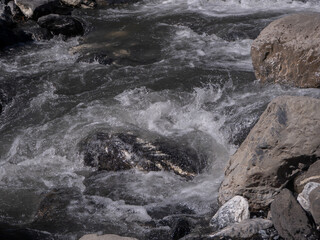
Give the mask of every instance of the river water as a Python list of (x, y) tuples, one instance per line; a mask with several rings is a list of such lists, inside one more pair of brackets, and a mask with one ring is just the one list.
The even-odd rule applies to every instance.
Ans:
[[(229, 157), (235, 150), (271, 100), (279, 95), (302, 95), (320, 98), (319, 89), (300, 89), (276, 85), (261, 85), (254, 75), (250, 55), (250, 45), (264, 27), (273, 20), (290, 13), (304, 11), (320, 11), (318, 1), (262, 0), (145, 0), (132, 5), (112, 8), (108, 7), (94, 10), (76, 10), (72, 13), (85, 21), (87, 32), (85, 37), (66, 40), (56, 37), (52, 40), (14, 47), (5, 51), (0, 57), (0, 85), (13, 90), (13, 99), (5, 108), (0, 118), (0, 222), (23, 225), (32, 223), (40, 201), (46, 193), (54, 189), (65, 189), (79, 193), (63, 210), (66, 217), (56, 220), (64, 223), (63, 229), (53, 222), (50, 226), (33, 225), (38, 229), (51, 232), (59, 239), (76, 239), (83, 234), (95, 232), (112, 233), (146, 239), (167, 239), (166, 234), (170, 233), (172, 227), (166, 220), (182, 216), (207, 219), (217, 208), (216, 200), (224, 169)], [(170, 140), (186, 143), (207, 159), (207, 168), (190, 182), (170, 172), (143, 172), (136, 170), (95, 174), (95, 169), (83, 165), (83, 157), (79, 152), (79, 142), (93, 132), (102, 130), (106, 132), (138, 131), (149, 136), (163, 136)], [(79, 54), (72, 54), (72, 49), (79, 44), (93, 44), (109, 43), (111, 51), (123, 53), (127, 56), (115, 64), (103, 65), (96, 61), (90, 63), (78, 60)]]

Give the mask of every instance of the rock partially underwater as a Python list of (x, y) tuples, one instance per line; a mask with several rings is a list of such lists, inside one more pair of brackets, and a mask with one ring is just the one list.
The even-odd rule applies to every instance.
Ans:
[(80, 150), (84, 157), (85, 165), (95, 167), (101, 170), (115, 171), (126, 170), (134, 168), (144, 171), (173, 171), (174, 173), (187, 178), (192, 178), (201, 172), (205, 168), (206, 162), (203, 156), (199, 156), (194, 149), (184, 144), (179, 144), (169, 139), (163, 138), (157, 138), (156, 140), (152, 141), (145, 140), (131, 133), (124, 133), (110, 134), (101, 132), (92, 135), (83, 140), (80, 145)]

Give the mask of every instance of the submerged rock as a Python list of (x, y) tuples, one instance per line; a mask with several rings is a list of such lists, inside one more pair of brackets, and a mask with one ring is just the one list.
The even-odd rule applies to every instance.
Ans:
[(61, 34), (67, 37), (71, 37), (79, 35), (83, 35), (84, 31), (83, 27), (80, 21), (79, 21), (73, 17), (69, 16), (65, 16), (54, 14), (49, 14), (38, 19), (38, 24), (42, 27), (47, 29), (55, 35), (57, 35)]
[(225, 177), (219, 191), (219, 199), (221, 203), (224, 203), (233, 197), (237, 195), (243, 196), (248, 199), (251, 210), (258, 210), (267, 208), (274, 198), (281, 190), (285, 186), (299, 174), (320, 158), (320, 140), (319, 136), (320, 130), (320, 100), (308, 97), (304, 97), (282, 96), (275, 99), (271, 102), (245, 140), (237, 151), (231, 158), (225, 172)]
[(272, 227), (273, 225), (272, 221), (266, 219), (262, 219), (257, 218), (253, 219), (246, 219), (239, 223), (236, 223), (232, 225), (227, 227), (216, 233), (211, 235), (210, 237), (217, 239), (227, 239), (231, 238), (240, 239), (247, 239), (257, 234), (262, 230), (264, 230)]
[(136, 238), (126, 237), (122, 237), (117, 235), (111, 234), (100, 235), (94, 234), (89, 234), (85, 235), (78, 240), (137, 240)]
[(221, 229), (225, 227), (234, 223), (238, 223), (246, 219), (250, 218), (249, 206), (248, 201), (244, 198), (240, 196), (235, 196), (223, 205), (214, 216), (210, 221), (210, 225), (216, 229)]
[(83, 153), (85, 165), (89, 166), (96, 167), (100, 170), (117, 171), (135, 168), (145, 171), (172, 171), (177, 174), (184, 177), (191, 178), (198, 174), (205, 168), (205, 160), (198, 156), (195, 150), (190, 147), (175, 142), (169, 139), (159, 138), (154, 141), (149, 141), (142, 139), (131, 133), (127, 133), (109, 134), (101, 132), (90, 136), (81, 143), (81, 152)]
[(320, 73), (319, 69), (320, 61), (320, 47), (319, 42), (320, 34), (319, 30), (320, 26), (320, 13), (302, 13), (294, 14), (284, 17), (273, 22), (262, 31), (258, 37), (253, 43), (251, 49), (252, 60), (255, 72), (257, 78), (264, 82), (284, 83), (298, 87), (312, 87), (316, 88), (320, 87)]
[(311, 182), (307, 184), (306, 184), (303, 191), (299, 194), (297, 199), (300, 204), (306, 211), (310, 212), (310, 201), (309, 197), (311, 192), (315, 189), (319, 187), (320, 187), (320, 183), (317, 183)]
[(297, 240), (295, 239), (304, 240), (314, 240), (319, 239), (318, 233), (313, 229), (311, 224), (306, 214), (302, 208), (298, 203), (292, 194), (288, 189), (283, 189), (275, 198), (271, 205), (271, 209), (272, 219), (274, 225), (281, 237), (285, 239), (292, 240)]
[(62, 189), (54, 189), (45, 195), (39, 206), (34, 220), (31, 225), (32, 227), (37, 229), (41, 229), (52, 232), (57, 231), (64, 231), (71, 228), (80, 230), (82, 228), (81, 223), (75, 222), (74, 217), (69, 215), (68, 208), (69, 204), (73, 201), (79, 201), (81, 198), (81, 194), (80, 190), (72, 188), (64, 188)]

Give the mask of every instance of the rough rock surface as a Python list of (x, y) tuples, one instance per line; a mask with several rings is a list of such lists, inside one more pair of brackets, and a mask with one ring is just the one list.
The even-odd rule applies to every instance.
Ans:
[(71, 37), (79, 35), (83, 35), (84, 31), (83, 27), (80, 21), (70, 16), (65, 16), (54, 14), (49, 14), (38, 19), (38, 24), (42, 27), (47, 29), (55, 35), (57, 35), (61, 34), (67, 37)]
[(271, 205), (271, 209), (272, 219), (274, 225), (281, 237), (289, 240), (293, 240), (300, 239), (298, 240), (309, 239), (319, 239), (316, 232), (312, 228), (312, 226), (305, 212), (288, 189), (283, 189), (275, 198)]
[(40, 17), (51, 13), (55, 11), (53, 10), (57, 8), (61, 5), (60, 4), (59, 0), (14, 0), (16, 5), (17, 5), (25, 16), (29, 18), (36, 18), (36, 19)]
[(89, 137), (80, 143), (80, 150), (84, 155), (84, 163), (89, 166), (97, 167), (101, 170), (115, 171), (124, 170), (135, 168), (146, 171), (159, 171), (163, 170), (172, 171), (177, 174), (188, 178), (193, 177), (201, 171), (205, 166), (205, 161), (200, 157), (198, 155), (194, 149), (175, 142), (169, 139), (161, 139), (159, 138), (154, 141), (147, 141), (131, 133), (125, 133), (111, 134), (100, 132)]
[(61, 0), (61, 2), (67, 5), (75, 7), (88, 8), (94, 8), (96, 6), (96, 2), (93, 0)]
[(221, 239), (222, 237), (229, 238), (238, 238), (242, 239), (249, 238), (259, 233), (259, 231), (272, 227), (273, 225), (272, 221), (266, 219), (262, 219), (256, 218), (254, 219), (246, 219), (239, 223), (236, 223), (223, 229), (220, 231), (212, 235), (210, 235), (214, 238), (220, 237)]
[(224, 203), (234, 196), (239, 195), (243, 196), (248, 199), (251, 210), (258, 210), (267, 208), (276, 194), (302, 171), (303, 171), (320, 158), (320, 100), (308, 97), (304, 97), (282, 96), (275, 99), (271, 102), (245, 140), (237, 151), (231, 158), (225, 172), (225, 177), (219, 191), (219, 202)]
[(300, 175), (294, 180), (294, 184), (295, 192), (300, 193), (301, 193), (307, 183), (311, 182), (315, 182), (320, 183), (320, 161), (318, 160), (310, 166), (308, 170)]
[(244, 198), (240, 196), (235, 196), (223, 205), (213, 217), (210, 222), (210, 225), (216, 229), (221, 229), (229, 225), (234, 223), (238, 223), (246, 219), (250, 218), (249, 206), (248, 201)]
[(300, 204), (303, 208), (305, 210), (309, 212), (310, 212), (310, 201), (309, 197), (311, 192), (318, 187), (320, 187), (320, 183), (309, 182), (311, 183), (306, 184), (302, 192), (299, 194), (297, 199)]
[(119, 235), (109, 234), (103, 235), (91, 234), (87, 234), (89, 235), (85, 235), (78, 240), (138, 240), (135, 238), (125, 237), (117, 236)]
[(317, 187), (311, 192), (309, 196), (310, 204), (310, 210), (313, 218), (318, 227), (318, 230), (320, 230), (320, 195), (320, 187)]
[(320, 46), (319, 42), (320, 38), (320, 13), (303, 13), (293, 14), (274, 21), (262, 31), (258, 37), (253, 43), (251, 49), (251, 55), (256, 77), (263, 82), (268, 82), (283, 83), (299, 87), (320, 87)]

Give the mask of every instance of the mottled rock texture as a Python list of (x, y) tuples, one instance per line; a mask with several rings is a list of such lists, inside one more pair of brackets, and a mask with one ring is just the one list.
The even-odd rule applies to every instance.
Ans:
[(283, 83), (299, 87), (307, 87), (320, 88), (320, 13), (303, 13), (293, 14), (274, 21), (264, 29), (253, 43), (251, 49), (251, 53), (253, 65), (257, 79), (259, 79), (263, 82)]
[(231, 158), (226, 168), (224, 181), (221, 185), (219, 192), (219, 202), (224, 203), (234, 196), (239, 195), (248, 199), (251, 210), (258, 210), (267, 208), (277, 194), (301, 172), (307, 169), (309, 166), (320, 158), (320, 100), (308, 97), (281, 96), (275, 99), (271, 102), (245, 140), (237, 151)]
[(246, 239), (251, 237), (259, 233), (259, 231), (272, 227), (273, 225), (272, 221), (265, 219), (256, 218), (254, 219), (246, 219), (239, 223), (236, 223), (223, 229), (215, 234), (211, 235), (212, 238), (217, 239), (227, 239), (231, 238), (242, 239)]
[(240, 196), (235, 196), (223, 205), (214, 216), (210, 221), (210, 225), (214, 227), (216, 229), (221, 229), (225, 227), (234, 223), (238, 223), (246, 219), (249, 219), (250, 217), (249, 207), (248, 203), (246, 199)]
[(84, 161), (86, 165), (96, 167), (100, 170), (117, 171), (130, 169), (134, 168), (145, 171), (160, 171), (162, 170), (171, 171), (181, 176), (189, 178), (193, 177), (204, 169), (206, 162), (202, 156), (198, 156), (197, 152), (192, 148), (182, 143), (178, 143), (166, 138), (162, 138), (160, 137), (151, 141), (143, 139), (132, 133), (121, 133), (111, 134), (100, 132), (95, 134), (91, 135), (80, 143), (80, 150), (84, 156)]
[(319, 239), (317, 232), (313, 229), (311, 224), (305, 212), (288, 189), (283, 189), (277, 197), (274, 200), (271, 205), (271, 209), (272, 219), (274, 225), (281, 237), (287, 240), (304, 240), (314, 240)]

